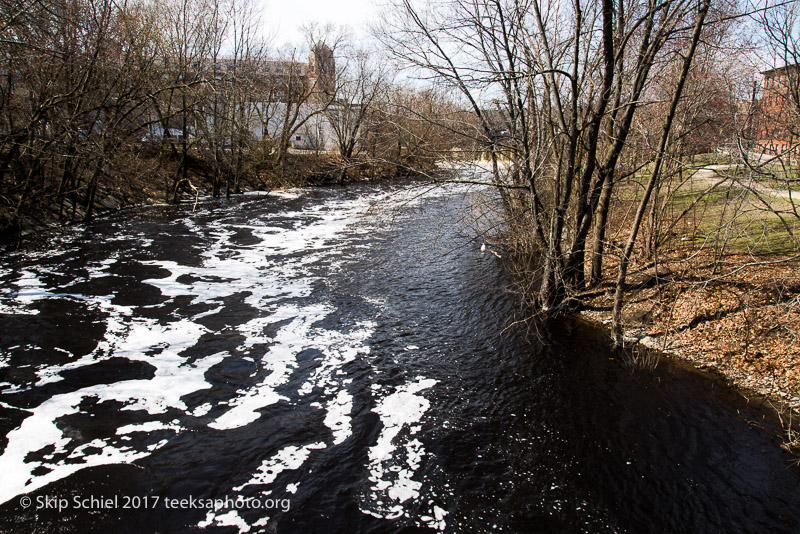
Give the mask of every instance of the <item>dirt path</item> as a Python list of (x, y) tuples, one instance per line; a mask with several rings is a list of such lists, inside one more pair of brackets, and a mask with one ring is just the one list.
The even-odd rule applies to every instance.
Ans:
[(721, 164), (723, 165), (709, 165), (701, 168), (696, 171), (692, 178), (706, 183), (715, 187), (727, 182), (732, 185), (749, 191), (760, 196), (766, 195), (781, 198), (794, 203), (800, 200), (800, 192), (794, 192), (787, 189), (779, 189), (760, 184), (751, 178), (744, 181), (736, 179), (732, 176), (725, 175), (722, 171), (732, 169), (736, 169), (737, 165)]

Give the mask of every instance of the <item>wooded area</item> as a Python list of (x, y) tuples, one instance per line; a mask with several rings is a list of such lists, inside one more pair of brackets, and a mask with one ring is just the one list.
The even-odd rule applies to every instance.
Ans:
[[(720, 283), (747, 266), (796, 260), (798, 250), (796, 184), (798, 107), (796, 70), (788, 69), (779, 89), (780, 114), (770, 114), (762, 102), (764, 64), (779, 67), (796, 65), (800, 32), (797, 3), (757, 4), (712, 0), (553, 2), (517, 0), (464, 0), (432, 3), (401, 0), (395, 3), (395, 16), (384, 31), (384, 43), (400, 61), (421, 70), (448, 87), (475, 119), (472, 138), (488, 149), (492, 181), (500, 190), (507, 223), (503, 238), (516, 260), (520, 290), (537, 314), (545, 316), (582, 306), (574, 300), (601, 292), (607, 295), (615, 344), (623, 346), (623, 309), (632, 265), (639, 284), (644, 276), (657, 285), (678, 280), (700, 284)], [(661, 259), (669, 255), (707, 257), (712, 267), (699, 273), (669, 273)], [(726, 196), (724, 208), (696, 217), (722, 191)], [(764, 142), (764, 130), (780, 131), (780, 150)]]
[[(744, 269), (767, 265), (792, 265), (800, 248), (797, 173), (799, 106), (800, 14), (797, 2), (749, 3), (730, 0), (604, 0), (560, 2), (517, 0), (395, 1), (375, 33), (381, 47), (370, 48), (329, 27), (307, 26), (305, 45), (274, 51), (264, 39), (257, 9), (250, 0), (1, 0), (0, 23), (0, 229), (8, 239), (26, 226), (91, 220), (95, 211), (140, 202), (175, 201), (204, 192), (218, 197), (248, 189), (415, 174), (441, 177), (442, 169), (458, 169), (456, 178), (488, 183), (499, 191), (502, 226), (495, 237), (511, 257), (522, 297), (539, 316), (552, 316), (602, 293), (610, 310), (615, 344), (624, 345), (626, 292), (639, 283), (725, 284)], [(780, 301), (794, 314), (799, 283), (790, 278)], [(702, 267), (687, 267), (685, 258), (704, 258)]]
[(312, 25), (305, 29), (307, 43), (276, 51), (268, 46), (255, 4), (247, 0), (151, 0), (118, 2), (111, 0), (3, 0), (0, 12), (0, 229), (7, 238), (17, 236), (23, 226), (91, 220), (96, 209), (145, 202), (173, 202), (201, 191), (218, 196), (240, 191), (244, 180), (250, 189), (302, 183), (309, 178), (347, 180), (349, 175), (373, 177), (378, 173), (393, 175), (432, 167), (430, 146), (440, 142), (441, 133), (427, 121), (419, 119), (439, 112), (443, 103), (433, 88), (414, 89), (393, 83), (393, 75), (362, 47), (345, 39), (340, 32)]

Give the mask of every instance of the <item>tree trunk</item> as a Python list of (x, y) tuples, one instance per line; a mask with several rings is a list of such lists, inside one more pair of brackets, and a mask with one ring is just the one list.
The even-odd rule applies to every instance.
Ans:
[(697, 20), (695, 25), (689, 50), (684, 58), (681, 74), (672, 96), (670, 107), (663, 126), (659, 148), (651, 175), (642, 198), (639, 204), (620, 263), (616, 284), (615, 294), (612, 312), (612, 335), (615, 346), (619, 347), (623, 346), (623, 338), (621, 312), (628, 267), (632, 253), (641, 224), (652, 193), (660, 176), (661, 168), (663, 164), (664, 154), (678, 105), (702, 31), (705, 17), (709, 9), (711, 0), (704, 0), (700, 6)]
[(608, 217), (613, 186), (613, 173), (608, 173), (604, 178), (603, 185), (595, 216), (591, 250), (592, 250), (592, 256), (590, 276), (588, 282), (589, 287), (594, 287), (598, 285), (602, 279), (603, 259), (605, 251), (605, 235), (608, 221)]

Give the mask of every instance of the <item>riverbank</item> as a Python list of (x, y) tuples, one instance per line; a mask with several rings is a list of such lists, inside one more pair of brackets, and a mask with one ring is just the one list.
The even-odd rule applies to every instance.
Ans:
[(89, 212), (92, 219), (139, 206), (195, 202), (198, 198), (230, 196), (249, 192), (367, 181), (371, 183), (409, 175), (411, 166), (397, 162), (381, 161), (377, 162), (353, 160), (346, 164), (335, 155), (322, 152), (291, 150), (283, 164), (267, 163), (247, 165), (236, 180), (219, 178), (215, 187), (213, 174), (199, 158), (193, 158), (188, 164), (187, 179), (176, 181), (179, 170), (177, 161), (165, 161), (157, 155), (140, 154), (124, 179), (103, 181), (99, 183), (91, 201), (91, 211), (85, 192), (77, 191), (60, 198), (56, 196), (46, 197), (23, 210), (0, 209), (0, 248), (13, 249), (22, 245), (45, 241), (52, 230), (86, 222)]
[[(764, 397), (780, 412), (800, 411), (800, 288), (800, 260), (777, 257), (756, 257), (729, 253), (722, 262), (710, 252), (701, 251), (690, 254), (678, 249), (662, 255), (657, 266), (651, 264), (641, 265), (631, 277), (623, 312), (626, 338), (632, 346), (640, 345), (688, 362), (698, 368), (717, 372), (733, 385)], [(578, 295), (584, 306), (580, 313), (584, 317), (606, 325), (610, 324), (613, 289), (610, 283)]]

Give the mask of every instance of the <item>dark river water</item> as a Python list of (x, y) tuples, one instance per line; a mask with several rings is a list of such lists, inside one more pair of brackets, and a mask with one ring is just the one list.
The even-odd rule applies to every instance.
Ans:
[(45, 251), (6, 255), (0, 269), (0, 532), (275, 532), (286, 533), (429, 532), (800, 532), (800, 470), (778, 446), (769, 413), (712, 379), (663, 360), (656, 372), (631, 372), (610, 357), (603, 335), (576, 319), (552, 324), (550, 344), (536, 343), (511, 324), (516, 312), (497, 258), (476, 239), (464, 214), (483, 200), (462, 186), (432, 190), (383, 185), (246, 196), (231, 202), (207, 202), (199, 206), (157, 207), (131, 212), (55, 237)]

